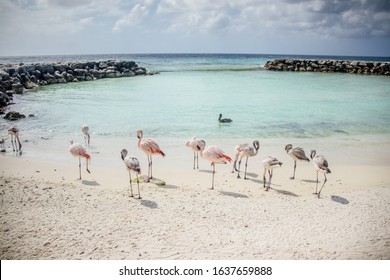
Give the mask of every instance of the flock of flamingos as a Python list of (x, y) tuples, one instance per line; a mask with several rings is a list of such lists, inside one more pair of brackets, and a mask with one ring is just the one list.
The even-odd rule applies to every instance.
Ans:
[[(212, 185), (211, 189), (214, 189), (214, 184), (215, 164), (226, 164), (233, 161), (219, 146), (207, 146), (204, 140), (193, 137), (185, 144), (194, 152), (193, 168), (199, 168), (198, 158), (199, 154), (202, 158), (211, 162), (212, 170)], [(153, 179), (152, 170), (152, 156), (157, 155), (166, 156), (155, 140), (149, 138), (143, 140), (143, 130), (137, 130), (138, 148), (146, 153), (148, 160), (148, 173), (146, 183)], [(237, 178), (240, 178), (240, 171), (242, 158), (246, 156), (244, 179), (247, 179), (246, 175), (248, 158), (256, 156), (260, 147), (259, 141), (255, 140), (253, 146), (246, 143), (235, 146), (235, 158), (232, 172), (237, 171)], [(310, 158), (311, 158), (317, 174), (316, 186), (316, 190), (315, 194), (320, 198), (320, 194), (327, 180), (326, 175), (331, 172), (328, 167), (328, 163), (324, 156), (316, 154), (316, 150), (311, 150)], [(138, 198), (141, 198), (140, 193), (138, 175), (142, 173), (138, 159), (128, 154), (127, 149), (122, 149), (121, 153), (121, 157), (128, 170), (129, 174), (131, 193), (131, 198), (133, 195), (131, 172), (136, 173), (136, 180), (138, 188)], [(262, 161), (264, 167), (263, 180), (263, 186), (267, 192), (270, 187), (273, 174), (273, 169), (283, 164), (275, 157), (269, 156)], [(83, 145), (72, 141), (69, 150), (72, 155), (79, 158), (79, 175), (81, 180), (81, 158), (86, 158), (86, 170), (89, 174), (88, 162), (91, 158)], [(306, 156), (304, 150), (298, 146), (294, 148), (290, 143), (284, 147), (287, 154), (291, 156), (294, 161), (294, 170), (291, 179), (295, 178), (296, 165), (297, 161), (311, 161)], [(19, 129), (15, 126), (8, 129), (8, 134), (11, 135), (11, 142), (14, 151), (20, 151), (22, 147), (19, 137)], [(80, 128), (84, 136), (86, 148), (89, 146), (90, 140), (89, 127), (85, 125)], [(324, 173), (324, 181), (319, 191), (317, 193), (318, 185), (318, 172)], [(230, 119), (222, 119), (221, 113), (219, 117), (219, 122), (223, 123), (233, 121)], [(267, 172), (269, 176), (267, 185), (266, 176)], [(4, 139), (0, 144), (4, 147)]]

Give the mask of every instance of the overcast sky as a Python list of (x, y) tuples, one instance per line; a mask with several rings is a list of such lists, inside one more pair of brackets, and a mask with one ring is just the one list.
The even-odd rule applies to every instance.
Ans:
[(0, 0), (0, 56), (17, 55), (73, 54), (158, 53), (246, 53), (279, 54), (341, 55), (390, 56), (390, 0), (214, 0), (29, 0)]

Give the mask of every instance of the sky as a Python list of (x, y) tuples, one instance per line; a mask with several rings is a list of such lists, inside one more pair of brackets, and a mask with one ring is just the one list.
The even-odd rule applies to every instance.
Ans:
[(234, 53), (332, 55), (370, 56), (390, 56), (390, 0), (225, 0), (50, 0), (0, 0), (0, 56), (39, 55), (84, 54), (153, 53)]

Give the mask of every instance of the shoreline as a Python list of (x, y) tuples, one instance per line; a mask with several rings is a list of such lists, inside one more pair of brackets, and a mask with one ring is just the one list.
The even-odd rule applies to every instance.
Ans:
[[(119, 153), (121, 148), (131, 148), (140, 161), (143, 175), (147, 173), (146, 155), (136, 147), (136, 139), (129, 138), (121, 139), (116, 143), (105, 143), (96, 137), (92, 138), (90, 174), (85, 173), (85, 162), (82, 161), (82, 181), (78, 180), (78, 160), (69, 154), (67, 144), (47, 156), (37, 157), (46, 147), (35, 147), (29, 143), (24, 145), (25, 152), (20, 156), (15, 156), (12, 151), (0, 156), (1, 214), (1, 259), (390, 259), (390, 223), (388, 217), (390, 209), (390, 167), (388, 163), (367, 164), (352, 161), (338, 163), (336, 158), (327, 156), (332, 171), (319, 199), (312, 194), (315, 188), (315, 171), (311, 163), (301, 162), (297, 163), (296, 180), (290, 180), (294, 162), (285, 154), (275, 155), (284, 163), (281, 168), (275, 169), (270, 192), (263, 191), (261, 160), (273, 150), (267, 145), (260, 147), (259, 155), (248, 160), (248, 180), (237, 179), (231, 165), (216, 165), (215, 190), (211, 190), (211, 166), (206, 160), (199, 159), (200, 170), (192, 170), (192, 151), (179, 142), (169, 144), (165, 139), (157, 139), (167, 156), (153, 158), (154, 176), (167, 182), (166, 186), (157, 186), (151, 183), (141, 183), (141, 200), (129, 197), (128, 175)], [(234, 155), (227, 148), (231, 145), (222, 141), (209, 143), (220, 145), (230, 155)], [(124, 147), (118, 146), (109, 151), (102, 149), (123, 142)], [(136, 194), (137, 188), (135, 183), (133, 189)], [(320, 184), (324, 177), (320, 174)]]

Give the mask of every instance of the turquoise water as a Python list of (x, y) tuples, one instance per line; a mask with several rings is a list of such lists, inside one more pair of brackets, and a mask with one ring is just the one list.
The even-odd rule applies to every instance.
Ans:
[[(37, 133), (43, 136), (55, 134), (71, 134), (79, 131), (82, 124), (88, 124), (93, 135), (124, 137), (135, 134), (136, 129), (143, 129), (150, 138), (188, 138), (194, 136), (217, 139), (266, 138), (310, 138), (342, 136), (348, 135), (353, 136), (390, 133), (390, 77), (341, 74), (277, 72), (262, 70), (261, 66), (271, 57), (258, 55), (200, 55), (192, 56), (156, 55), (151, 57), (137, 56), (135, 60), (147, 69), (161, 71), (160, 75), (98, 80), (90, 82), (59, 84), (43, 87), (37, 92), (32, 92), (16, 97), (16, 104), (9, 108), (25, 114), (34, 114), (35, 118), (27, 118), (12, 124), (16, 124), (25, 132)], [(217, 120), (219, 113), (234, 120), (229, 124), (219, 124)], [(12, 123), (0, 119), (0, 127), (5, 131)]]

